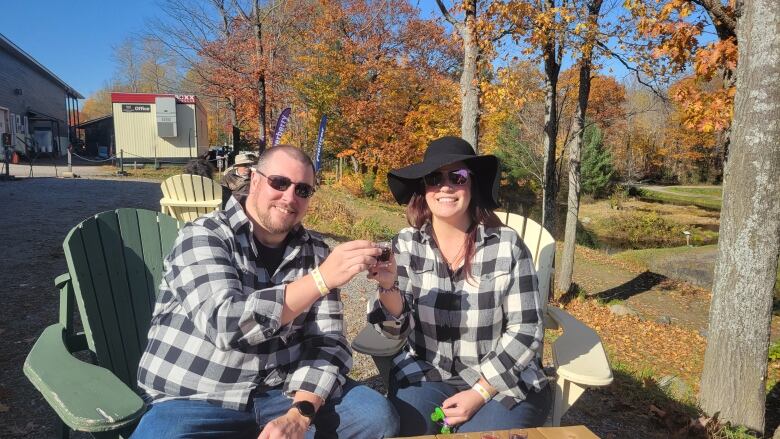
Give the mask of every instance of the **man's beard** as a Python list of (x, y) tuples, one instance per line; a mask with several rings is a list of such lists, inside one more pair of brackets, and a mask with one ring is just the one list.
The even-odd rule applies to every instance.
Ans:
[(258, 212), (258, 223), (271, 234), (275, 234), (288, 233), (293, 230), (298, 223), (298, 219), (291, 219), (286, 221), (273, 218), (271, 212), (272, 206), (270, 209), (264, 212)]

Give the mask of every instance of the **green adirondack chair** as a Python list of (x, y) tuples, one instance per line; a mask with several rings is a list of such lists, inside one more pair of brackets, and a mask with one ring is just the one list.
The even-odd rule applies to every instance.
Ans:
[[(120, 209), (101, 213), (83, 221), (69, 232), (63, 244), (68, 270), (54, 281), (60, 292), (59, 322), (46, 328), (35, 343), (24, 364), (24, 373), (63, 421), (62, 437), (68, 437), (70, 430), (88, 432), (99, 438), (127, 436), (146, 409), (143, 401), (136, 393), (136, 370), (147, 341), (147, 333), (162, 271), (163, 260), (172, 247), (180, 225), (176, 220), (162, 213), (138, 209)], [(72, 354), (84, 350), (95, 364), (82, 361)], [(83, 331), (77, 331), (73, 321), (77, 307)]]

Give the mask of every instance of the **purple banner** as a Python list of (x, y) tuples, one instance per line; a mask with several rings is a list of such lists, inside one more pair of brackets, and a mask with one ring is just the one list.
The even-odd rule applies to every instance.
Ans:
[(272, 147), (278, 145), (285, 130), (289, 120), (291, 110), (289, 107), (284, 109), (281, 113), (277, 122), (272, 141)]
[(327, 122), (327, 115), (323, 115), (321, 119), (316, 146), (315, 153), (315, 173), (319, 171), (320, 167), (322, 147), (324, 142), (324, 135)]

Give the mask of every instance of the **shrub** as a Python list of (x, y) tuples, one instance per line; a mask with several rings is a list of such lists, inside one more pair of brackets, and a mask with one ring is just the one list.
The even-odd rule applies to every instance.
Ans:
[(345, 172), (335, 186), (345, 189), (349, 193), (354, 196), (360, 197), (363, 193), (363, 182), (361, 178), (358, 174), (350, 172)]
[(376, 194), (376, 190), (375, 185), (376, 175), (372, 172), (368, 172), (362, 175), (362, 191), (361, 196), (368, 198), (373, 198)]
[(780, 361), (780, 341), (777, 341), (770, 345), (768, 353), (768, 358), (770, 362), (775, 361)]
[(342, 236), (348, 236), (351, 234), (353, 225), (356, 220), (355, 216), (345, 203), (330, 197), (313, 197), (304, 221), (306, 227), (320, 232)]
[(623, 241), (635, 245), (652, 243), (652, 244), (669, 246), (685, 244), (685, 237), (683, 231), (691, 229), (687, 226), (671, 222), (662, 217), (656, 212), (643, 212), (617, 216), (606, 220), (607, 226), (613, 233), (612, 239), (618, 241)]

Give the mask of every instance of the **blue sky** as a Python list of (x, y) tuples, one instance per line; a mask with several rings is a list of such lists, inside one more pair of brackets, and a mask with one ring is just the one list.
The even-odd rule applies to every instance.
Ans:
[(131, 33), (143, 30), (145, 19), (154, 15), (156, 9), (155, 0), (135, 0), (127, 1), (105, 0), (40, 0), (36, 1), (3, 1), (0, 16), (0, 32), (13, 42), (86, 97), (98, 89), (113, 76), (114, 70), (112, 47), (118, 44)]
[[(105, 84), (114, 75), (113, 47), (121, 43), (123, 39), (135, 32), (142, 32), (148, 19), (157, 17), (159, 13), (156, 0), (44, 0), (30, 1), (3, 1), (0, 10), (0, 32), (83, 95), (87, 97)], [(438, 16), (438, 10), (434, 0), (413, 0), (427, 17)]]
[[(158, 16), (159, 12), (156, 0), (40, 0), (36, 1), (3, 1), (0, 16), (0, 32), (86, 97), (102, 87), (114, 75), (113, 47), (132, 34), (144, 31), (147, 21)], [(426, 17), (440, 17), (439, 12), (434, 0), (412, 0)], [(444, 4), (452, 4), (450, 0)]]

